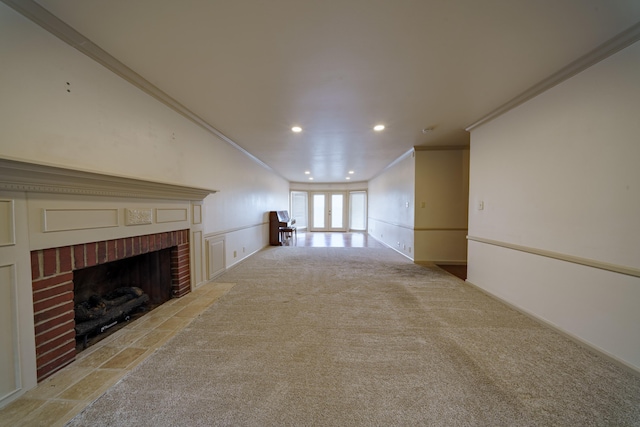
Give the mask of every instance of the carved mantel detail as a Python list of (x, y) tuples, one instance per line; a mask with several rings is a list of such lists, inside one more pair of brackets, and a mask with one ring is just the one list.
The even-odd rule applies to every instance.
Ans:
[(125, 224), (128, 226), (134, 225), (151, 224), (152, 222), (152, 209), (129, 209), (125, 209)]

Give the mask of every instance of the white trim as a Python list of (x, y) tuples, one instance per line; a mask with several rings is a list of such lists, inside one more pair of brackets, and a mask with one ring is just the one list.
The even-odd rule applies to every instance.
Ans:
[(486, 115), (465, 128), (466, 131), (470, 131), (492, 120), (518, 106), (555, 86), (601, 61), (640, 40), (640, 21), (594, 49), (566, 66), (545, 79), (539, 82)]
[(0, 190), (47, 193), (61, 193), (68, 194), (143, 198), (181, 200), (202, 200), (207, 196), (218, 191), (212, 189), (184, 186), (167, 183), (150, 181), (86, 171), (69, 169), (57, 166), (24, 162), (19, 160), (5, 159), (0, 158)]
[(541, 256), (591, 267), (631, 276), (640, 277), (640, 269), (608, 263), (596, 260), (574, 256), (566, 254), (514, 244), (472, 236), (467, 236), (467, 240), (501, 247)]
[(231, 233), (232, 233), (243, 230), (264, 226), (268, 226), (270, 222), (261, 222), (263, 223), (252, 224), (244, 226), (228, 229), (213, 232), (205, 234), (203, 238), (208, 239), (217, 236), (225, 235)]

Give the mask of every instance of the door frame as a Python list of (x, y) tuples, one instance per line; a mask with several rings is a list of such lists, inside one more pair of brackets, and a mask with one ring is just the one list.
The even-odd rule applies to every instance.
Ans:
[[(321, 232), (346, 232), (348, 229), (348, 222), (349, 202), (348, 191), (314, 191), (309, 193), (309, 219), (308, 230), (312, 232), (316, 231)], [(324, 227), (314, 227), (314, 200), (316, 195), (323, 195), (325, 198), (324, 221)], [(332, 204), (332, 195), (336, 194), (341, 195), (343, 200), (341, 216), (342, 214), (342, 227), (336, 228), (331, 227), (331, 222), (332, 216), (336, 214), (333, 209)]]

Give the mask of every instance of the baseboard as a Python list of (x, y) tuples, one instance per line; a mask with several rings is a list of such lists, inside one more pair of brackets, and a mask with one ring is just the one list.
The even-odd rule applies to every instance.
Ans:
[(377, 239), (375, 236), (370, 233), (367, 233), (368, 237), (368, 238), (372, 238), (386, 247), (395, 251), (401, 255), (405, 257), (414, 262), (414, 258), (400, 251), (394, 247), (381, 240)]
[(413, 262), (418, 263), (430, 264), (441, 265), (457, 265), (464, 266), (468, 265), (466, 260), (416, 260)]
[(246, 260), (252, 256), (266, 248), (271, 246), (267, 244), (261, 248), (252, 252), (251, 252), (239, 260), (227, 266), (211, 278), (198, 284), (194, 289), (196, 289), (201, 286), (212, 282), (230, 270), (242, 264)]

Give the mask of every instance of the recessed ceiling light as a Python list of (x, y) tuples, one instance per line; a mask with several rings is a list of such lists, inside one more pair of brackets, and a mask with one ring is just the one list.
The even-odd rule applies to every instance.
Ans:
[(311, 174), (310, 173), (310, 171), (305, 171), (304, 173), (307, 175)]
[(380, 131), (384, 130), (385, 128), (385, 126), (381, 124), (379, 124), (373, 127), (374, 130), (379, 132)]
[(344, 179), (349, 180), (352, 178), (348, 176)]
[(298, 133), (302, 131), (302, 128), (298, 126), (293, 126), (291, 130), (296, 133)]
[(351, 174), (354, 174), (355, 172), (352, 170), (347, 173)]
[(313, 177), (309, 177), (309, 180), (313, 180), (314, 178)]

